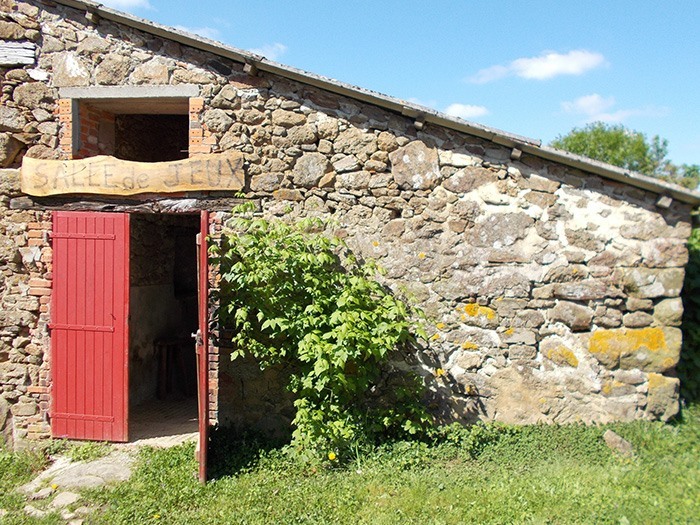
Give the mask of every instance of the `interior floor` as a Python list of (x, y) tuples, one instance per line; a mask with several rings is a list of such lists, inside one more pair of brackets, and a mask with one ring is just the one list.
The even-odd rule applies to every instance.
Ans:
[(197, 399), (194, 397), (177, 400), (168, 399), (162, 400), (152, 399), (132, 408), (129, 421), (129, 445), (167, 447), (178, 445), (184, 442), (196, 439), (198, 434), (198, 420)]

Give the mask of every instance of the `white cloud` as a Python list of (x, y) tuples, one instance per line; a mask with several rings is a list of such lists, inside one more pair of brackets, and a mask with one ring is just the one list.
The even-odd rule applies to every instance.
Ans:
[(186, 26), (176, 25), (174, 28), (181, 31), (213, 40), (218, 40), (220, 37), (220, 32), (218, 29), (209, 27), (208, 26), (191, 28)]
[(669, 111), (668, 108), (652, 106), (646, 106), (641, 108), (621, 109), (612, 110), (617, 103), (614, 97), (604, 97), (596, 93), (580, 97), (572, 101), (566, 101), (561, 103), (562, 110), (567, 113), (584, 116), (584, 122), (592, 122), (599, 121), (609, 123), (621, 123), (632, 117), (662, 117), (667, 115)]
[(153, 9), (148, 0), (103, 0), (101, 3), (106, 6), (111, 7), (117, 9), (122, 9), (127, 10), (136, 8), (140, 8)]
[(465, 119), (470, 119), (486, 115), (490, 112), (488, 110), (485, 106), (469, 105), (458, 103), (453, 103), (446, 108), (444, 112), (449, 115)]
[(471, 83), (482, 84), (510, 76), (515, 76), (527, 79), (544, 80), (563, 75), (579, 75), (605, 64), (604, 55), (584, 50), (575, 50), (565, 54), (553, 52), (548, 52), (536, 57), (525, 57), (514, 60), (507, 65), (495, 65), (481, 70), (468, 79)]
[(574, 113), (588, 115), (592, 115), (599, 114), (614, 106), (616, 102), (614, 97), (605, 98), (595, 92), (594, 94), (582, 96), (572, 101), (562, 102), (561, 106), (564, 111), (568, 113)]
[(255, 54), (260, 55), (270, 60), (274, 61), (278, 60), (281, 56), (285, 54), (288, 49), (286, 45), (279, 43), (275, 43), (271, 44), (266, 44), (259, 48), (255, 48), (249, 49), (250, 52)]

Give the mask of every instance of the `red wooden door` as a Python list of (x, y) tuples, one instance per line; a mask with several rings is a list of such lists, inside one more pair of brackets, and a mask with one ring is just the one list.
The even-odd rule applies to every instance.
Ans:
[(198, 375), (198, 400), (199, 438), (197, 452), (199, 467), (198, 476), (201, 483), (207, 482), (207, 457), (209, 437), (209, 385), (208, 376), (209, 372), (208, 345), (208, 251), (207, 239), (209, 218), (208, 212), (202, 211), (200, 219), (200, 232), (197, 237), (198, 257), (198, 297), (199, 327), (196, 337), (197, 371)]
[(128, 319), (129, 297), (129, 215), (120, 213), (72, 212), (53, 212), (53, 285), (51, 310), (52, 436), (65, 438), (112, 441), (128, 441)]

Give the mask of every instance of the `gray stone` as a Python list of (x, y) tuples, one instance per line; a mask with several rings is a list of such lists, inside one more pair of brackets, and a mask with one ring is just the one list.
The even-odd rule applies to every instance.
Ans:
[(17, 86), (13, 92), (13, 99), (17, 105), (33, 109), (40, 106), (46, 109), (53, 109), (55, 102), (53, 91), (41, 82), (31, 82)]
[(336, 178), (336, 187), (354, 190), (367, 189), (371, 175), (368, 171), (357, 171), (355, 172), (338, 174)]
[(341, 173), (351, 171), (357, 171), (360, 167), (360, 163), (358, 159), (353, 155), (346, 155), (333, 163), (333, 168), (337, 173)]
[(353, 154), (362, 162), (368, 160), (378, 149), (376, 136), (371, 133), (365, 133), (359, 129), (353, 127), (340, 132), (334, 143), (334, 149), (335, 153)]
[(635, 328), (639, 328), (644, 327), (651, 325), (654, 320), (653, 316), (645, 312), (639, 311), (636, 312), (628, 313), (623, 316), (623, 323), (625, 327)]
[(272, 121), (273, 125), (282, 126), (286, 128), (290, 128), (302, 125), (306, 122), (306, 118), (305, 114), (279, 109), (272, 112)]
[(130, 77), (133, 82), (137, 84), (168, 84), (169, 80), (169, 68), (165, 60), (159, 57), (157, 57), (136, 67)]
[(119, 85), (123, 83), (128, 76), (132, 66), (132, 61), (129, 57), (117, 54), (109, 54), (95, 67), (95, 79), (98, 84), (105, 85)]
[(558, 301), (556, 306), (549, 312), (549, 316), (552, 321), (558, 322), (562, 322), (575, 331), (586, 330), (590, 328), (594, 312), (590, 308), (572, 302), (564, 301)]
[(222, 133), (227, 131), (230, 128), (234, 121), (225, 110), (217, 109), (210, 109), (205, 112), (202, 120), (209, 130)]
[(620, 436), (609, 428), (603, 435), (603, 438), (607, 446), (613, 451), (623, 456), (632, 457), (635, 455), (631, 443)]
[(46, 516), (47, 512), (39, 509), (31, 505), (26, 505), (23, 509), (25, 513), (31, 517), (38, 518), (42, 518)]
[(55, 491), (55, 489), (51, 487), (45, 487), (30, 495), (29, 498), (32, 500), (42, 500), (47, 498), (52, 495)]
[(71, 492), (59, 492), (55, 497), (51, 503), (51, 507), (56, 508), (64, 508), (69, 506), (75, 503), (81, 499), (81, 497), (79, 494)]
[(490, 170), (479, 167), (468, 167), (458, 171), (444, 180), (442, 186), (446, 189), (453, 192), (461, 194), (469, 192), (478, 188), (483, 185), (496, 182), (498, 178), (497, 174)]
[(524, 213), (499, 213), (489, 215), (482, 221), (476, 224), (475, 227), (468, 232), (468, 241), (474, 246), (480, 247), (499, 248), (512, 245), (518, 240), (524, 238), (527, 234), (529, 229), (534, 223), (533, 219)]
[(273, 196), (276, 200), (289, 201), (300, 201), (304, 200), (302, 194), (299, 190), (293, 189), (281, 188), (273, 192)]
[(17, 140), (9, 133), (0, 133), (0, 168), (6, 168), (12, 165), (19, 152), (23, 149), (24, 145), (23, 143)]
[(25, 38), (25, 31), (23, 27), (17, 23), (0, 20), (0, 40), (20, 40)]
[(554, 297), (561, 299), (565, 299), (577, 301), (586, 301), (590, 300), (603, 299), (607, 297), (618, 297), (621, 295), (620, 291), (603, 280), (591, 279), (587, 279), (579, 282), (567, 283), (558, 283), (554, 285), (553, 292)]
[(633, 297), (628, 297), (626, 301), (626, 307), (628, 311), (649, 310), (653, 309), (653, 301), (650, 299), (644, 299)]
[(293, 171), (293, 182), (295, 186), (301, 186), (307, 188), (318, 186), (322, 178), (331, 171), (331, 166), (324, 154), (312, 152), (303, 154), (295, 163)]
[(287, 135), (292, 144), (299, 145), (316, 143), (317, 137), (314, 127), (309, 125), (303, 125), (294, 127), (288, 130)]
[(662, 297), (675, 297), (679, 295), (683, 284), (684, 274), (684, 270), (680, 268), (659, 269), (637, 268), (633, 268), (620, 271), (618, 275), (626, 291), (630, 296), (646, 299)]
[(46, 146), (42, 144), (38, 144), (29, 148), (26, 154), (29, 158), (48, 159), (57, 159), (61, 153), (57, 149)]
[(530, 174), (529, 176), (523, 178), (521, 183), (523, 187), (535, 191), (549, 193), (553, 193), (560, 187), (561, 183), (554, 180), (534, 174)]
[(215, 108), (232, 110), (239, 109), (241, 105), (241, 102), (236, 88), (230, 85), (226, 85), (221, 90), (213, 99), (211, 105)]
[(282, 173), (264, 173), (251, 177), (250, 188), (253, 191), (271, 192), (279, 188), (283, 178)]
[(0, 131), (10, 131), (17, 132), (22, 131), (27, 122), (21, 111), (15, 108), (4, 106), (0, 106)]
[(566, 229), (565, 232), (567, 240), (572, 245), (587, 250), (597, 252), (602, 251), (605, 246), (605, 242), (588, 231), (580, 230)]
[(641, 249), (642, 261), (644, 265), (652, 268), (675, 267), (684, 267), (688, 261), (688, 251), (684, 243), (674, 239), (653, 239), (643, 244)]
[(681, 298), (674, 298), (660, 301), (654, 308), (653, 316), (658, 324), (669, 326), (680, 326), (682, 322), (683, 310), (683, 303)]
[(53, 62), (53, 85), (57, 87), (82, 86), (88, 86), (90, 83), (90, 71), (81, 58), (75, 52), (65, 52), (54, 55)]
[(528, 345), (535, 345), (537, 341), (535, 331), (523, 328), (510, 328), (501, 334), (502, 341), (509, 344)]
[(94, 36), (89, 36), (81, 41), (77, 48), (77, 53), (105, 53), (110, 50), (110, 43), (105, 39)]
[(678, 413), (679, 409), (678, 393), (680, 385), (680, 381), (678, 378), (668, 377), (655, 373), (648, 374), (648, 394), (646, 410), (647, 416), (656, 419), (667, 421)]
[(437, 182), (440, 176), (437, 151), (433, 148), (428, 148), (422, 141), (414, 141), (403, 147), (396, 150), (390, 154), (390, 159), (392, 167), (392, 173), (395, 181), (401, 189), (411, 189), (420, 190), (432, 188)]

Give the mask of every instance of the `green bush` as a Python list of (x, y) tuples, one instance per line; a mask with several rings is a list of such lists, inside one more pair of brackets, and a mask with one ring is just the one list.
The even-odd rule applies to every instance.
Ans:
[(295, 396), (294, 448), (313, 456), (321, 452), (335, 458), (347, 452), (359, 441), (371, 441), (379, 438), (415, 436), (429, 426), (431, 420), (421, 401), (422, 387), (417, 377), (391, 368), (390, 360), (416, 343), (412, 318), (417, 313), (376, 281), (377, 265), (359, 261), (339, 238), (323, 235), (325, 224), (318, 219), (305, 219), (293, 224), (254, 216), (248, 207), (238, 207), (224, 234), (221, 244), (211, 249), (221, 277), (218, 317), (220, 324), (232, 333), (233, 359), (248, 355), (256, 357), (262, 369), (282, 362), (294, 371), (288, 386)]

